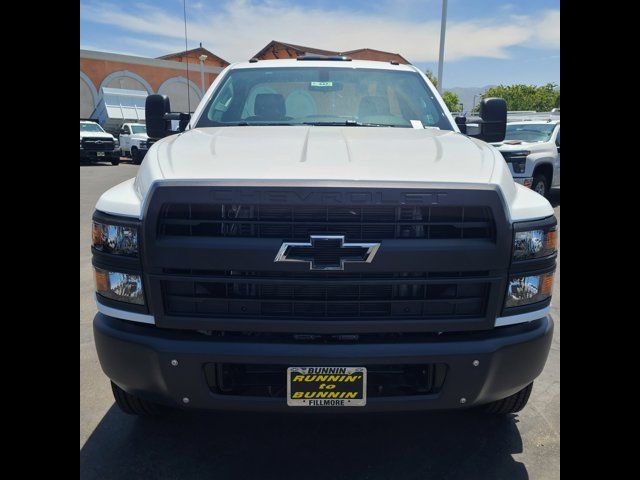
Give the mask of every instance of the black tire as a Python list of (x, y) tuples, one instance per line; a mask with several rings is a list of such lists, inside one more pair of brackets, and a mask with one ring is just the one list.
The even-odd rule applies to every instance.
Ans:
[(142, 158), (138, 149), (137, 148), (133, 148), (131, 149), (131, 153), (132, 163), (135, 165), (140, 165), (142, 161)]
[(130, 415), (147, 416), (157, 416), (163, 413), (163, 409), (160, 405), (150, 402), (128, 393), (123, 390), (111, 381), (112, 390), (117, 406), (125, 413)]
[(496, 401), (486, 405), (486, 410), (488, 413), (501, 415), (518, 412), (524, 408), (528, 401), (532, 390), (533, 382), (523, 388), (523, 389), (504, 399)]
[(119, 159), (120, 158), (111, 160), (111, 164), (114, 166), (115, 166), (119, 165), (120, 161)]
[(545, 197), (547, 197), (549, 193), (549, 188), (547, 179), (544, 175), (540, 174), (533, 175), (534, 176), (531, 188), (538, 193)]

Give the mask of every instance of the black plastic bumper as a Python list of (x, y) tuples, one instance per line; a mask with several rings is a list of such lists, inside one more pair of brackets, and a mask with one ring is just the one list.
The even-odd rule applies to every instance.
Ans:
[[(80, 159), (91, 160), (96, 160), (96, 161), (116, 158), (120, 158), (120, 150), (105, 151), (80, 150)], [(98, 153), (104, 153), (104, 156), (98, 156)]]
[[(94, 319), (94, 336), (100, 363), (105, 374), (124, 390), (149, 400), (169, 405), (200, 409), (277, 411), (284, 410), (299, 412), (322, 411), (327, 408), (300, 408), (288, 407), (284, 398), (232, 396), (213, 393), (206, 382), (203, 365), (210, 362), (328, 366), (355, 366), (373, 364), (446, 363), (448, 368), (443, 387), (437, 394), (395, 397), (368, 398), (366, 407), (333, 407), (330, 411), (378, 411), (444, 409), (474, 406), (507, 397), (526, 386), (542, 372), (549, 351), (553, 332), (553, 320), (547, 316), (531, 323), (498, 328), (490, 332), (436, 337), (433, 341), (420, 343), (336, 344), (272, 343), (225, 341), (203, 335), (186, 333), (127, 322), (98, 313)], [(181, 399), (186, 397), (190, 400), (186, 406)], [(177, 366), (172, 366), (172, 360), (177, 360)]]

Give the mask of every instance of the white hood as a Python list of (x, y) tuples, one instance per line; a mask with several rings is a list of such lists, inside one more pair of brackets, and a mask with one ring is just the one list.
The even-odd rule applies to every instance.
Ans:
[(447, 131), (402, 128), (290, 126), (256, 127), (241, 126), (197, 129), (167, 139), (154, 146), (156, 150), (150, 156), (153, 162), (157, 162), (158, 174), (164, 179), (249, 180), (323, 180), (484, 183), (489, 181), (493, 168), (494, 158), (489, 148), (458, 133)]
[(108, 133), (104, 132), (96, 132), (84, 131), (80, 131), (80, 137), (81, 139), (85, 137), (92, 138), (103, 138), (113, 140), (116, 138), (114, 136)]
[(255, 127), (239, 126), (196, 129), (168, 137), (153, 144), (142, 163), (135, 180), (124, 182), (104, 194), (98, 202), (97, 209), (109, 213), (141, 216), (145, 197), (153, 183), (167, 181), (205, 181), (239, 185), (255, 185), (328, 186), (347, 183), (354, 186), (375, 184), (382, 186), (401, 183), (413, 187), (486, 188), (487, 184), (497, 185), (510, 209), (510, 218), (541, 218), (554, 212), (543, 197), (513, 182), (507, 166), (497, 150), (483, 142), (455, 132), (424, 129), (369, 127), (270, 126)]

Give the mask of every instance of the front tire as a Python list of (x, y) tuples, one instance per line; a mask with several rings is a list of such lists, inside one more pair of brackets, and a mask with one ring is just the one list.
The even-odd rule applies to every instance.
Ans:
[(112, 392), (117, 405), (123, 412), (130, 415), (145, 416), (157, 416), (164, 412), (161, 406), (151, 402), (149, 402), (134, 395), (129, 394), (112, 382), (111, 381)]
[(142, 159), (139, 151), (136, 147), (131, 149), (131, 153), (132, 163), (135, 165), (140, 165), (142, 161)]
[(504, 399), (496, 401), (486, 405), (486, 410), (488, 413), (500, 415), (515, 413), (523, 409), (527, 403), (532, 390), (533, 382), (523, 388), (523, 389)]
[(115, 166), (119, 165), (120, 161), (118, 157), (117, 159), (112, 159), (111, 162), (112, 165)]
[(534, 176), (531, 189), (537, 192), (545, 198), (548, 194), (549, 189), (548, 187), (547, 180), (545, 176), (541, 174), (538, 174)]

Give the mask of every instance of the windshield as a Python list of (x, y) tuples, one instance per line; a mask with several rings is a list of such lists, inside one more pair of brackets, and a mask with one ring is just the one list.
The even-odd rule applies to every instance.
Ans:
[(144, 125), (131, 125), (131, 129), (133, 134), (142, 134), (146, 133), (146, 126)]
[(444, 112), (423, 80), (417, 72), (397, 71), (357, 68), (303, 67), (294, 68), (277, 67), (267, 68), (230, 70), (204, 109), (195, 127), (243, 125), (329, 125), (402, 127), (409, 128), (415, 124), (449, 130), (454, 130)]
[(544, 124), (507, 124), (506, 131), (505, 140), (518, 140), (526, 142), (544, 142), (549, 141), (556, 125), (546, 123)]
[(92, 123), (80, 123), (80, 131), (83, 132), (104, 132), (104, 131), (98, 124)]

